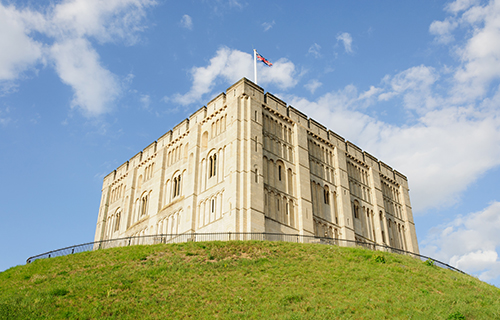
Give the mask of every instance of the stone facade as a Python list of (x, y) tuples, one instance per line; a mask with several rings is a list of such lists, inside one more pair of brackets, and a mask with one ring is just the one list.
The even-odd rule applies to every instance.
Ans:
[(138, 235), (225, 232), (266, 232), (324, 236), (385, 244), (413, 252), (419, 252), (410, 202), (407, 178), (390, 167), (271, 94), (244, 78), (208, 103), (104, 178), (101, 201), (95, 235), (95, 241)]

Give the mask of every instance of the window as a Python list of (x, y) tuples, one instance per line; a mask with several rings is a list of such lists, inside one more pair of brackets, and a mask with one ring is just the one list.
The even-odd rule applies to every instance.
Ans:
[(281, 169), (281, 165), (278, 165), (278, 178), (280, 182), (282, 180), (282, 176), (281, 171), (282, 171)]
[(180, 195), (181, 189), (181, 176), (179, 175), (173, 179), (173, 198), (174, 198)]
[(119, 211), (116, 216), (115, 225), (114, 231), (119, 231), (120, 222), (121, 212), (122, 211)]
[(209, 157), (209, 178), (210, 178), (216, 175), (217, 161), (217, 157), (215, 154)]
[(147, 214), (148, 202), (148, 195), (146, 194), (145, 193), (141, 199), (141, 212), (140, 216), (146, 215)]
[(212, 213), (215, 212), (215, 199), (212, 199), (211, 202), (211, 211)]
[(353, 203), (353, 207), (354, 217), (355, 218), (359, 219), (359, 208), (357, 204), (357, 201)]
[(327, 186), (325, 186), (324, 191), (324, 203), (328, 205), (329, 205), (329, 190)]

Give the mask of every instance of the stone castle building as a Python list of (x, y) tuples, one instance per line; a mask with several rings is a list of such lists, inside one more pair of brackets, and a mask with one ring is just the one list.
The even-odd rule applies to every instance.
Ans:
[(383, 244), (413, 252), (419, 252), (410, 202), (407, 178), (387, 165), (269, 93), (247, 79), (243, 78), (190, 116), (104, 178), (98, 218), (94, 241), (141, 235), (226, 232), (265, 232), (321, 236)]

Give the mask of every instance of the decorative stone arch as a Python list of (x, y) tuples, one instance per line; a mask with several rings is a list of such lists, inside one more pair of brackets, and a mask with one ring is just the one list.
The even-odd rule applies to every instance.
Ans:
[(218, 166), (219, 156), (218, 151), (214, 148), (208, 152), (206, 157), (207, 161), (206, 160), (207, 170), (207, 178), (211, 178), (217, 175), (218, 171)]
[(148, 192), (146, 191), (142, 193), (140, 199), (139, 218), (148, 214), (148, 210), (150, 197), (150, 192)]
[(116, 232), (119, 231), (120, 227), (120, 225), (122, 214), (122, 210), (121, 208), (117, 208), (115, 212), (115, 220), (113, 229), (115, 233)]
[(359, 219), (360, 215), (359, 214), (360, 206), (358, 201), (356, 200), (354, 200), (353, 203), (353, 217), (357, 219)]
[(327, 184), (325, 184), (323, 188), (323, 201), (325, 205), (329, 205), (330, 203), (330, 193), (329, 188)]
[(182, 191), (182, 187), (183, 179), (182, 174), (180, 170), (178, 170), (174, 172), (174, 173), (171, 177), (172, 183), (172, 187), (171, 185), (172, 193), (171, 191), (172, 196), (171, 199), (173, 199), (181, 195)]
[(206, 149), (208, 145), (208, 131), (204, 131), (202, 134), (201, 139), (201, 146), (202, 150)]

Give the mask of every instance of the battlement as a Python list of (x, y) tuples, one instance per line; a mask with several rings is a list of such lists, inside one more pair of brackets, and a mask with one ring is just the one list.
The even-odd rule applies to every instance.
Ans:
[[(184, 120), (178, 124), (129, 160), (126, 167), (133, 166), (148, 158), (158, 150), (167, 146), (177, 139), (181, 138), (197, 125), (217, 113), (235, 99), (243, 97), (248, 97), (261, 102), (273, 112), (280, 115), (285, 119), (289, 119), (292, 123), (296, 123), (306, 128), (308, 132), (320, 140), (343, 151), (351, 158), (359, 163), (376, 169), (383, 175), (394, 181), (407, 181), (407, 177), (398, 172), (368, 153), (328, 128), (285, 102), (262, 88), (246, 78), (242, 78), (237, 82), (215, 97)], [(123, 169), (119, 170), (117, 169), (106, 176), (105, 181), (111, 183), (122, 175)]]

